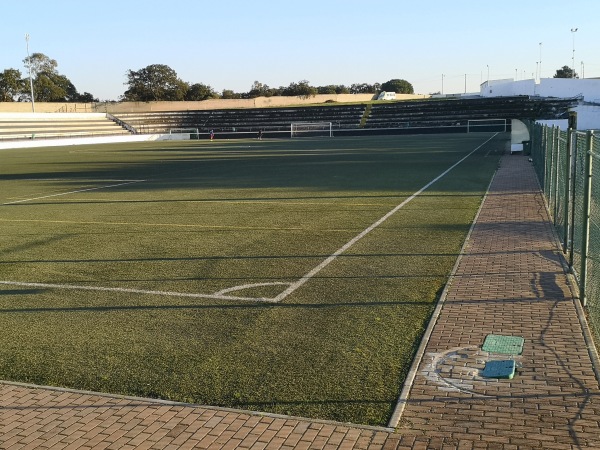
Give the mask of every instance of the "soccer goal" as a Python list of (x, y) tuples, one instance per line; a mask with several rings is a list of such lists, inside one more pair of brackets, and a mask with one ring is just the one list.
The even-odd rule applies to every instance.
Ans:
[(508, 119), (475, 119), (467, 121), (467, 133), (478, 132), (504, 132), (508, 131)]
[(174, 140), (190, 140), (194, 139), (195, 140), (199, 139), (199, 128), (174, 128), (169, 130), (169, 139)]
[(329, 137), (333, 137), (332, 122), (292, 122), (291, 125), (291, 137), (316, 137), (320, 136)]

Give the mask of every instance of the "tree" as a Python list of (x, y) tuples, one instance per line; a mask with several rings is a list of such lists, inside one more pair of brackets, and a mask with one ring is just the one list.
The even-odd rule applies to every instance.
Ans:
[[(90, 102), (99, 101), (89, 93), (80, 94), (70, 80), (66, 76), (56, 73), (40, 73), (36, 78), (34, 82), (34, 93), (36, 101), (49, 102)], [(27, 98), (31, 97), (28, 94)]]
[(292, 82), (288, 87), (284, 88), (281, 94), (285, 96), (297, 96), (302, 98), (306, 98), (313, 97), (317, 94), (317, 88), (310, 86), (309, 81), (303, 80), (297, 83)]
[(68, 93), (73, 93), (74, 87), (67, 78), (54, 73), (47, 73), (43, 72), (38, 74), (35, 78), (34, 83), (34, 93), (36, 101), (47, 102), (54, 102), (67, 101)]
[(329, 85), (325, 86), (321, 86), (317, 87), (317, 92), (320, 94), (345, 94), (350, 93), (349, 89), (345, 86), (343, 85)]
[(224, 99), (240, 99), (242, 98), (242, 94), (234, 92), (233, 90), (224, 89), (222, 92), (221, 98)]
[(178, 78), (176, 72), (167, 65), (157, 64), (153, 64), (141, 69), (137, 71), (130, 70), (127, 72), (128, 82), (124, 84), (129, 85), (122, 98), (126, 101), (179, 101), (184, 99), (190, 87), (189, 85)]
[(185, 95), (185, 100), (192, 101), (200, 101), (219, 97), (210, 86), (200, 83), (195, 83), (189, 87)]
[(266, 97), (270, 97), (274, 95), (277, 91), (276, 89), (272, 89), (266, 84), (261, 83), (255, 80), (249, 92), (247, 93), (246, 98)]
[(566, 65), (561, 68), (562, 69), (557, 69), (556, 73), (553, 78), (578, 78), (578, 74), (572, 69)]
[(381, 85), (378, 83), (371, 84), (365, 83), (355, 83), (350, 86), (349, 92), (353, 94), (366, 93), (375, 93), (380, 91)]
[(336, 90), (334, 85), (329, 85), (325, 86), (321, 86), (317, 87), (317, 90), (318, 94), (336, 94)]
[(83, 94), (79, 94), (77, 99), (74, 101), (85, 103), (99, 102), (99, 99), (94, 97), (91, 93), (85, 92)]
[(414, 89), (412, 84), (405, 80), (401, 79), (391, 79), (381, 85), (381, 90), (383, 91), (399, 93), (406, 94), (414, 94)]
[[(65, 76), (58, 73), (56, 60), (50, 58), (42, 53), (34, 53), (23, 60), (26, 67), (30, 70), (33, 81), (33, 91), (36, 101), (51, 102), (67, 102), (90, 101), (97, 101), (91, 93), (86, 93), (82, 96), (77, 90), (71, 81)], [(31, 94), (27, 86), (27, 82), (23, 80), (24, 86), (21, 90), (20, 101), (31, 101)]]
[(37, 74), (43, 73), (48, 74), (57, 73), (57, 69), (58, 64), (56, 60), (50, 58), (42, 53), (33, 53), (32, 55), (24, 59), (23, 61), (26, 67), (29, 68), (31, 64), (31, 73), (33, 78), (35, 79)]
[(20, 71), (16, 69), (5, 69), (0, 75), (0, 102), (13, 102), (26, 88), (26, 83), (22, 76)]

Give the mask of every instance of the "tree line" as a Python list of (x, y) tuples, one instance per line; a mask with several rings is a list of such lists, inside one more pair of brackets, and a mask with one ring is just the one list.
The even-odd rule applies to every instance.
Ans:
[[(392, 79), (384, 83), (354, 83), (349, 86), (339, 85), (313, 86), (306, 80), (291, 83), (287, 86), (272, 87), (258, 81), (254, 82), (248, 92), (236, 92), (227, 88), (218, 94), (211, 86), (201, 83), (191, 83), (181, 80), (173, 69), (164, 64), (153, 64), (136, 71), (127, 70), (127, 88), (119, 101), (200, 101), (210, 99), (249, 99), (258, 97), (293, 96), (308, 98), (318, 94), (344, 94), (377, 93), (384, 91), (406, 94), (414, 94), (413, 85), (404, 79)], [(80, 93), (69, 79), (57, 71), (57, 62), (42, 53), (35, 53), (22, 60), (31, 73), (31, 85), (29, 76), (25, 76), (17, 69), (5, 69), (0, 75), (0, 102), (30, 102), (32, 89), (35, 101), (48, 102), (98, 102), (98, 99), (88, 92)], [(577, 74), (566, 65), (556, 71), (554, 78), (578, 78)]]
[[(291, 83), (287, 86), (272, 87), (258, 81), (254, 82), (248, 92), (237, 92), (225, 88), (221, 94), (205, 83), (192, 83), (181, 80), (173, 69), (164, 64), (153, 64), (136, 71), (128, 69), (125, 93), (119, 97), (119, 101), (198, 101), (210, 99), (249, 99), (258, 97), (287, 96), (298, 96), (308, 98), (318, 94), (343, 94), (376, 93), (383, 91), (411, 94), (415, 92), (413, 87), (407, 80), (393, 79), (383, 83), (356, 83), (349, 86), (339, 85), (313, 86), (306, 80)], [(100, 101), (89, 92), (79, 93), (71, 81), (57, 70), (58, 62), (42, 53), (35, 53), (22, 60), (31, 73), (31, 87), (29, 74), (23, 75), (19, 69), (9, 68), (0, 73), (0, 102), (30, 102), (32, 89), (35, 101), (46, 102), (96, 102)]]
[(221, 94), (216, 92), (208, 85), (201, 83), (191, 84), (179, 79), (175, 71), (169, 66), (158, 64), (148, 66), (137, 71), (129, 70), (127, 74), (128, 80), (128, 88), (122, 96), (122, 101), (197, 101), (215, 98), (232, 99), (249, 99), (259, 97), (286, 96), (296, 96), (308, 98), (318, 94), (341, 94), (374, 93), (386, 90), (402, 93), (413, 94), (414, 90), (411, 84), (405, 80), (394, 79), (382, 84), (355, 83), (350, 86), (339, 85), (313, 86), (306, 80), (291, 83), (287, 86), (271, 87), (256, 80), (248, 92), (236, 92), (225, 88)]

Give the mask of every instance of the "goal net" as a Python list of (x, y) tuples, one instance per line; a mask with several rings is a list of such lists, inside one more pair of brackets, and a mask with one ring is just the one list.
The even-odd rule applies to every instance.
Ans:
[(199, 139), (199, 128), (173, 128), (169, 130), (169, 139), (174, 140), (188, 140), (195, 139), (195, 140)]
[(319, 137), (317, 136), (333, 137), (332, 124), (331, 122), (295, 122), (291, 124), (291, 137)]
[(467, 121), (467, 133), (478, 132), (504, 132), (508, 131), (507, 119), (473, 119)]

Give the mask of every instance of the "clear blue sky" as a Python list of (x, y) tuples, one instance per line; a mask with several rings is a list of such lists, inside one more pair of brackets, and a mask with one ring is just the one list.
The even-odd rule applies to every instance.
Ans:
[(411, 82), (416, 92), (425, 94), (443, 90), (447, 93), (464, 92), (466, 75), (468, 92), (478, 92), (480, 83), (487, 79), (489, 69), (490, 79), (535, 77), (541, 52), (542, 77), (551, 77), (559, 67), (572, 65), (573, 41), (575, 37), (575, 70), (580, 73), (583, 60), (585, 77), (600, 77), (600, 0), (505, 0), (496, 2), (471, 0), (306, 0), (298, 1), (276, 0), (174, 0), (170, 1), (146, 0), (24, 0), (2, 2), (2, 24), (0, 28), (0, 70), (15, 68), (26, 74), (23, 60), (26, 56), (25, 33), (30, 35), (29, 50), (46, 54), (58, 62), (58, 71), (69, 78), (80, 92), (89, 92), (101, 100), (116, 100), (125, 90), (127, 70), (138, 70), (151, 64), (167, 64), (183, 81), (208, 84), (219, 93), (224, 89), (247, 93), (255, 79), (275, 88), (305, 79), (314, 85), (384, 82), (395, 77)]

